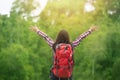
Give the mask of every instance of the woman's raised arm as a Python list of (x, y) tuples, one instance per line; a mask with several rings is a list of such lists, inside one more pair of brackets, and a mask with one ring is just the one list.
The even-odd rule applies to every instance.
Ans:
[(34, 26), (30, 28), (32, 29), (31, 30), (35, 31), (38, 35), (45, 39), (46, 41), (49, 45), (51, 48), (53, 46), (54, 42), (51, 38), (46, 35), (48, 34), (46, 34), (39, 29), (38, 27)]
[(72, 42), (73, 47), (74, 47), (78, 46), (83, 39), (90, 34), (92, 34), (90, 33), (96, 30), (96, 26), (92, 26), (94, 27), (90, 27), (90, 29), (79, 36), (77, 39)]

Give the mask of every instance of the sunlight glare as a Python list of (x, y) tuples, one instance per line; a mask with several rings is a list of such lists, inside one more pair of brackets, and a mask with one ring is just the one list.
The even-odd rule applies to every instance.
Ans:
[(95, 10), (95, 8), (90, 2), (86, 2), (85, 6), (84, 7), (85, 12), (90, 12)]
[(42, 11), (45, 7), (47, 3), (47, 0), (36, 0), (34, 1), (39, 2), (40, 6), (37, 6), (39, 7), (31, 12), (31, 16), (38, 16)]

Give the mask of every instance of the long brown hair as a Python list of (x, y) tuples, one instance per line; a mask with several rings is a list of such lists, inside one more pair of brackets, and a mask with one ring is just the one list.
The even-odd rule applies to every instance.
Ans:
[(66, 30), (61, 30), (58, 34), (58, 35), (55, 42), (53, 46), (54, 51), (56, 46), (56, 45), (62, 43), (70, 44), (70, 41), (68, 33)]

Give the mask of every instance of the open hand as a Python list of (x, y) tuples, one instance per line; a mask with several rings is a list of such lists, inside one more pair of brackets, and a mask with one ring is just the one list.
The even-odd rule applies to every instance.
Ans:
[(30, 28), (32, 29), (31, 30), (35, 31), (36, 32), (39, 30), (38, 27), (34, 26)]
[(90, 27), (91, 32), (92, 31), (95, 31), (97, 28), (97, 26), (94, 26)]

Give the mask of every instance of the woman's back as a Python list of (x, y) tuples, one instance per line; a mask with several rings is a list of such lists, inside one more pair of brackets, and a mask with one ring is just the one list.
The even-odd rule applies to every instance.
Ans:
[[(94, 31), (96, 27), (93, 27), (89, 29), (89, 30), (82, 34), (75, 40), (71, 42), (70, 41), (69, 36), (67, 31), (63, 30), (61, 30), (58, 34), (57, 38), (56, 38), (55, 42), (48, 36), (46, 36), (48, 35), (38, 29), (37, 27), (36, 27), (31, 28), (39, 34), (37, 35), (41, 35), (39, 36), (43, 37), (50, 47), (52, 47), (53, 51), (54, 49), (54, 54), (56, 54), (56, 49), (57, 45), (62, 44), (60, 43), (66, 44), (70, 44), (70, 45), (72, 48), (72, 54), (73, 56), (73, 52), (74, 48), (78, 46), (83, 39), (87, 36), (93, 31)], [(54, 80), (72, 80), (72, 75), (70, 75), (70, 76), (65, 78), (64, 76), (64, 78), (59, 76), (54, 75), (57, 74), (58, 71), (57, 71), (57, 67), (59, 70), (60, 66), (52, 66), (54, 67), (51, 69), (55, 69), (56, 68), (55, 72), (53, 72), (54, 70), (51, 70), (51, 79)], [(56, 65), (58, 63), (60, 63), (60, 61), (64, 62), (64, 60), (70, 60), (69, 58), (67, 59), (63, 59), (59, 61), (60, 60), (56, 60), (56, 58), (54, 58), (54, 60), (53, 65)], [(68, 49), (66, 45), (65, 49), (62, 49), (64, 50), (60, 53), (64, 56), (63, 57), (65, 56), (62, 54), (66, 53), (63, 51), (67, 51), (65, 50)], [(64, 71), (66, 71), (67, 68), (66, 67)], [(57, 56), (53, 56), (55, 57)], [(57, 63), (55, 62), (57, 61)], [(69, 65), (69, 61), (68, 62)]]

